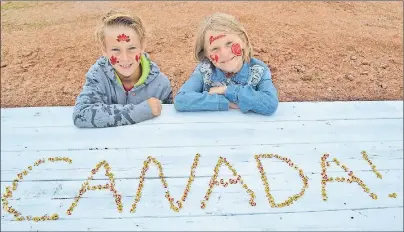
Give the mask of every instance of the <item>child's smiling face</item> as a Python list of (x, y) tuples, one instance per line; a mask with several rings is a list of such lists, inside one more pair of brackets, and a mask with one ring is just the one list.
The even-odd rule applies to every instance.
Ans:
[(144, 51), (144, 47), (140, 40), (139, 36), (133, 29), (129, 27), (106, 27), (104, 31), (105, 39), (104, 56), (108, 57), (109, 61), (120, 75), (125, 78), (130, 78), (139, 66), (140, 58), (141, 55)]
[(211, 61), (216, 67), (227, 73), (233, 72), (233, 73), (237, 72), (241, 69), (243, 62), (243, 52), (244, 44), (240, 37), (235, 34), (208, 30), (205, 34), (205, 41), (204, 46), (205, 54)]

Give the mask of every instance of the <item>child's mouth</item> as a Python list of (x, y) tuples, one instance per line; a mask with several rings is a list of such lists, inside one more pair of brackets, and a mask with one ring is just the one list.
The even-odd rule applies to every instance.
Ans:
[(228, 62), (233, 60), (235, 57), (234, 55), (232, 58), (226, 61), (222, 61), (221, 63), (223, 64), (228, 63)]
[(129, 69), (132, 65), (133, 64), (129, 64), (125, 65), (120, 65), (120, 67), (122, 67), (124, 69)]

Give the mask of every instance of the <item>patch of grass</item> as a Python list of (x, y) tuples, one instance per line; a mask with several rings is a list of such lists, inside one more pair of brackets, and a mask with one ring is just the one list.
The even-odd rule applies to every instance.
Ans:
[(11, 10), (27, 8), (31, 7), (35, 5), (36, 5), (36, 3), (30, 2), (16, 2), (12, 1), (14, 2), (9, 2), (1, 4), (1, 11), (7, 10)]
[(24, 27), (31, 29), (39, 29), (47, 26), (54, 25), (50, 22), (46, 22), (43, 21), (39, 22), (35, 22), (23, 24)]
[(41, 29), (48, 26), (54, 25), (55, 24), (51, 22), (41, 21), (34, 21), (34, 22), (19, 24), (18, 25), (13, 23), (5, 22), (2, 23), (2, 30), (9, 32), (10, 31), (17, 31), (27, 29)]

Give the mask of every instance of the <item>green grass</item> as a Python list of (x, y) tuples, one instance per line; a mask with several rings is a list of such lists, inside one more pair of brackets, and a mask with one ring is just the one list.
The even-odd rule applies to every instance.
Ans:
[(16, 2), (12, 1), (14, 2), (9, 2), (1, 4), (1, 11), (7, 10), (11, 10), (27, 8), (31, 7), (37, 4), (35, 3), (37, 2), (27, 2), (29, 1), (21, 2)]
[(43, 22), (35, 22), (24, 24), (23, 26), (30, 29), (38, 29), (48, 26), (52, 25), (53, 24), (49, 22), (45, 22), (41, 21)]
[(41, 21), (39, 22), (34, 22), (26, 23), (18, 25), (14, 24), (15, 23), (2, 22), (2, 30), (7, 31), (15, 31), (27, 29), (41, 29), (48, 26), (54, 25), (55, 24), (51, 22), (47, 22)]

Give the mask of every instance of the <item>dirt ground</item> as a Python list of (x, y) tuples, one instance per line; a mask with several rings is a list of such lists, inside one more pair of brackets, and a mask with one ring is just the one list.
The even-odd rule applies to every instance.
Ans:
[(189, 76), (196, 64), (192, 57), (193, 42), (197, 25), (204, 16), (216, 12), (232, 13), (244, 24), (254, 47), (254, 56), (262, 60), (271, 67), (273, 75), (273, 81), (279, 92), (280, 101), (390, 100), (403, 99), (403, 2), (194, 2), (23, 2), (2, 2), (1, 6), (1, 107), (52, 106), (72, 106), (84, 83), (85, 75), (89, 68), (101, 54), (94, 39), (94, 29), (100, 16), (113, 8), (125, 8), (131, 10), (141, 17), (146, 25), (149, 37), (147, 51), (165, 74), (169, 76), (175, 93)]

